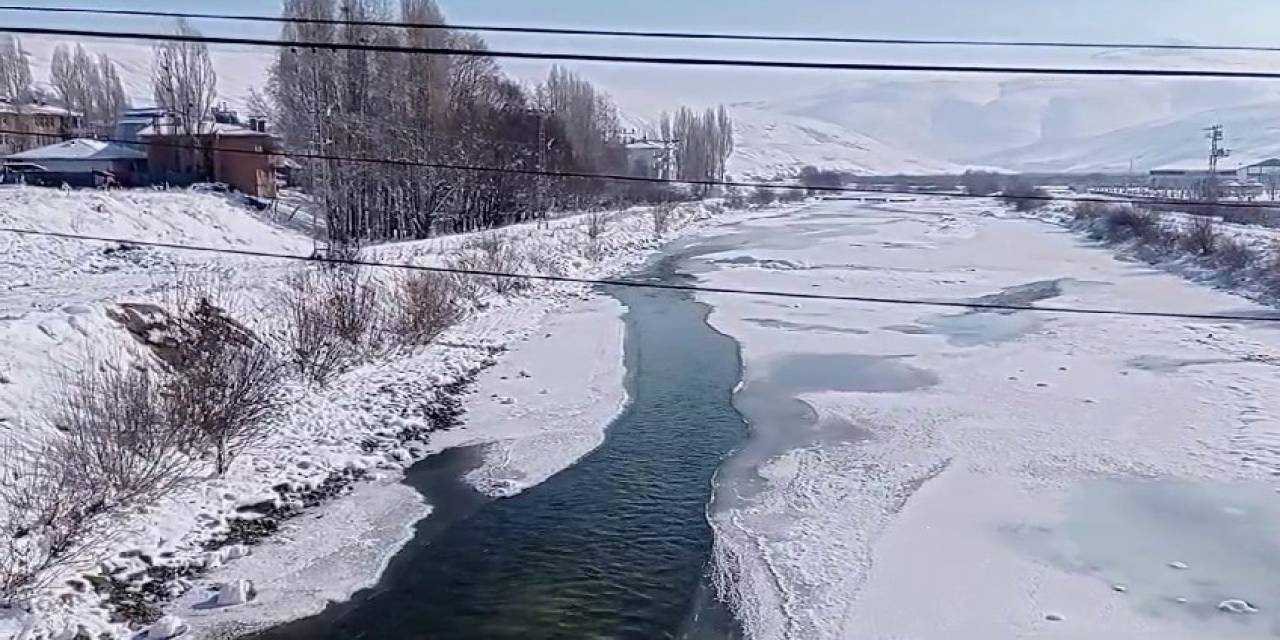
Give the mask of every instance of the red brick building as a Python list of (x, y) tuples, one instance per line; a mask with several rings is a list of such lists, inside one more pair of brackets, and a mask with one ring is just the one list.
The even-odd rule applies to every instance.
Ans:
[(220, 122), (204, 122), (196, 132), (188, 132), (170, 122), (158, 122), (139, 131), (137, 135), (140, 142), (146, 145), (149, 167), (153, 182), (188, 184), (199, 182), (222, 182), (248, 195), (273, 198), (276, 194), (276, 175), (274, 157), (267, 153), (279, 150), (279, 140), (265, 131), (265, 123), (253, 119), (249, 126)]

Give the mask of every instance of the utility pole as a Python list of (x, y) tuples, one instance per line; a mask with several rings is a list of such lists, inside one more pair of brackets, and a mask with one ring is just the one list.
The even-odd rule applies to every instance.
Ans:
[(547, 117), (550, 112), (546, 109), (534, 107), (527, 109), (527, 113), (537, 118), (538, 123), (537, 144), (537, 169), (539, 173), (535, 181), (535, 193), (534, 216), (544, 220), (547, 216), (547, 179), (549, 143), (547, 131)]
[(1206, 137), (1210, 140), (1211, 144), (1209, 159), (1209, 170), (1207, 199), (1214, 202), (1218, 200), (1218, 176), (1217, 169), (1219, 160), (1230, 155), (1231, 151), (1220, 146), (1224, 139), (1224, 127), (1220, 124), (1216, 124), (1206, 129), (1207, 133)]

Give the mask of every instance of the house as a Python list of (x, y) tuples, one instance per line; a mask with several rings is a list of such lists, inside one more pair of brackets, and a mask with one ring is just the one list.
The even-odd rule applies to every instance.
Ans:
[(1245, 181), (1250, 181), (1265, 184), (1273, 184), (1280, 181), (1280, 158), (1270, 158), (1257, 162), (1242, 164), (1238, 171), (1238, 179)]
[(74, 136), (82, 127), (82, 114), (52, 105), (35, 103), (24, 104), (0, 99), (0, 130), (23, 132), (20, 134), (0, 133), (0, 155), (6, 155), (58, 142)]
[(140, 144), (138, 135), (140, 131), (167, 118), (170, 114), (166, 109), (158, 107), (128, 108), (120, 117), (111, 136), (116, 140), (145, 152), (145, 146)]
[(274, 197), (276, 193), (276, 168), (271, 153), (280, 150), (278, 139), (266, 131), (265, 119), (254, 119), (248, 127), (236, 121), (206, 121), (189, 131), (169, 115), (137, 131), (138, 141), (146, 146), (152, 181), (184, 185), (200, 182), (217, 182), (224, 183), (246, 194), (259, 197)]
[(123, 145), (88, 139), (78, 138), (3, 156), (2, 162), (6, 173), (20, 176), (22, 182), (52, 186), (67, 184), (71, 186), (92, 187), (113, 183), (128, 186), (143, 184), (146, 174), (146, 154)]
[(625, 145), (627, 168), (628, 174), (635, 177), (650, 178), (667, 178), (666, 169), (669, 157), (667, 145), (648, 140), (639, 140)]
[[(1159, 190), (1182, 191), (1201, 189), (1209, 179), (1210, 174), (1207, 168), (1199, 167), (1170, 166), (1149, 170), (1149, 187)], [(1236, 175), (1236, 171), (1225, 169), (1219, 169), (1217, 175), (1219, 180), (1234, 179)]]

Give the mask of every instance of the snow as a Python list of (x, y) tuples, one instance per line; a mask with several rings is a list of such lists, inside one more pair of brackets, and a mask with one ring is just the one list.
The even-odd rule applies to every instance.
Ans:
[(147, 629), (145, 637), (148, 640), (168, 640), (179, 636), (186, 632), (187, 628), (185, 624), (180, 618), (173, 616), (164, 616)]
[[(1274, 331), (1263, 324), (1040, 314), (1010, 326), (1002, 315), (867, 304), (775, 301), (707, 293), (712, 324), (741, 343), (746, 374), (735, 401), (753, 428), (750, 441), (721, 468), (711, 515), (719, 576), (753, 638), (1040, 637), (1152, 638), (1265, 637), (1275, 621), (1262, 601), (1259, 614), (1229, 621), (1210, 613), (1225, 598), (1261, 601), (1275, 596), (1266, 576), (1280, 568), (1274, 528), (1280, 517), (1272, 491), (1280, 461), (1272, 452), (1280, 427), (1280, 401), (1268, 392), (1275, 376), (1268, 360), (1280, 352)], [(882, 206), (830, 201), (785, 215), (754, 215), (704, 231), (718, 252), (699, 258), (694, 273), (709, 285), (954, 300), (1049, 290), (1057, 306), (1255, 313), (1262, 307), (1085, 245), (1068, 232), (1006, 214), (997, 205), (924, 198)], [(1145, 369), (1133, 359), (1154, 356), (1176, 360), (1179, 366)], [(1167, 568), (1175, 560), (1189, 565), (1183, 572)], [(974, 340), (990, 318), (992, 333)], [(781, 242), (783, 231), (805, 241)]]
[[(510, 495), (547, 478), (600, 444), (605, 426), (624, 404), (621, 307), (581, 285), (537, 285), (525, 295), (485, 297), (483, 306), (429, 348), (360, 367), (321, 390), (290, 385), (291, 407), (266, 442), (242, 456), (225, 477), (205, 479), (127, 518), (111, 548), (211, 569), (172, 607), (196, 632), (253, 628), (311, 613), (370, 584), (430, 509), (413, 490), (396, 482), (406, 467), (425, 456), (449, 447), (488, 444), (482, 464), (467, 478), (490, 495)], [(226, 296), (232, 315), (256, 331), (271, 331), (277, 321), (270, 300), (295, 263), (21, 236), (7, 237), (0, 275), (0, 371), (0, 428), (25, 441), (39, 440), (47, 427), (38, 419), (51, 376), (61, 369), (83, 366), (87, 354), (113, 355), (137, 349), (129, 335), (108, 316), (118, 302), (163, 303), (173, 287), (197, 280)], [(183, 191), (72, 191), (0, 188), (0, 224), (12, 227), (308, 255), (312, 241), (221, 195)], [(659, 246), (647, 207), (606, 213), (607, 230), (592, 248), (581, 215), (498, 230), (521, 261), (516, 270), (588, 277), (623, 272)], [(227, 529), (228, 518), (244, 506), (280, 502), (272, 486), (313, 489), (333, 475), (356, 471), (369, 474), (371, 482), (357, 485), (352, 494), (285, 523), (283, 534), (252, 550), (239, 545), (206, 552), (203, 545)], [(496, 359), (497, 364), (480, 375), (480, 392), (467, 398), (467, 426), (370, 453), (364, 445), (405, 428), (420, 428), (422, 419), (404, 408), (431, 399), (437, 388), (478, 371)], [(107, 622), (92, 598), (58, 587), (29, 621), (52, 634), (82, 626), (93, 633), (121, 634), (123, 628)], [(371, 247), (369, 258), (440, 265), (448, 252), (469, 246), (471, 237), (455, 237)], [(705, 204), (678, 206), (671, 227), (705, 223), (711, 210)], [(146, 569), (134, 554), (113, 557), (109, 564), (126, 572)], [(0, 631), (26, 623), (14, 613), (0, 623)]]
[(78, 138), (5, 156), (5, 160), (113, 160), (118, 159), (135, 160), (147, 158), (145, 153), (122, 145), (95, 140)]

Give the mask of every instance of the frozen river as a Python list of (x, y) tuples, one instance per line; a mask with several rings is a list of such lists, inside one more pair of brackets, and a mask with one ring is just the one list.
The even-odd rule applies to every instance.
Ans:
[[(1279, 324), (979, 311), (839, 302), (795, 301), (711, 294), (699, 298), (712, 306), (711, 324), (739, 342), (746, 371), (735, 402), (752, 429), (747, 445), (720, 470), (712, 513), (718, 574), (750, 634), (758, 638), (989, 638), (998, 637), (1131, 638), (1276, 637), (1280, 630), (1280, 411)], [(715, 286), (856, 295), (1208, 313), (1259, 311), (1241, 299), (1135, 264), (1044, 223), (1013, 218), (991, 205), (924, 201), (878, 205), (830, 201), (782, 215), (763, 214), (713, 229), (701, 242), (718, 248), (691, 267), (701, 282)], [(1256, 614), (1221, 611), (1221, 602), (1239, 599), (1257, 608)]]
[[(841, 638), (1268, 638), (1280, 635), (1280, 381), (1280, 324), (1011, 312), (620, 289), (613, 294), (625, 306), (628, 407), (613, 421), (603, 444), (572, 467), (512, 498), (479, 501), (447, 468), (459, 454), (426, 460), (409, 481), (453, 520), (419, 526), (419, 537), (394, 559), (379, 584), (350, 603), (261, 637), (497, 638), (614, 637), (725, 638), (739, 625), (749, 638), (803, 640)], [(1262, 313), (1243, 300), (1128, 261), (1055, 227), (977, 204), (924, 200), (886, 205), (832, 200), (795, 209), (734, 215), (673, 246), (641, 276), (727, 287), (850, 295), (1142, 310)], [(738, 619), (734, 625), (705, 600), (711, 584), (719, 587)]]

